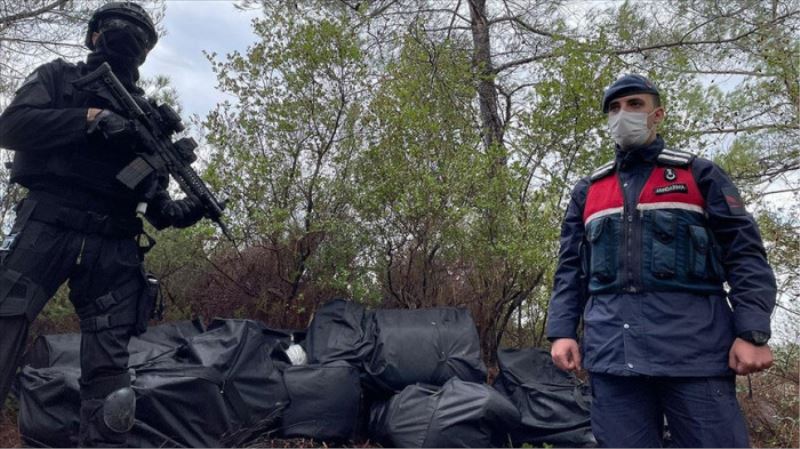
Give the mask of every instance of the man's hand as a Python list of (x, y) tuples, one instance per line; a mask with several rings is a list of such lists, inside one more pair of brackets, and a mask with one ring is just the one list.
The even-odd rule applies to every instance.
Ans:
[[(109, 110), (102, 110), (94, 115), (88, 123), (87, 134), (92, 135), (100, 134), (106, 141), (113, 143), (134, 143), (138, 138), (137, 127), (135, 122)], [(91, 117), (93, 110), (91, 108), (87, 114), (87, 119)]]
[(205, 211), (199, 199), (192, 196), (179, 200), (171, 200), (165, 203), (161, 210), (161, 214), (168, 219), (171, 226), (178, 228), (183, 228), (188, 227), (194, 224), (198, 221), (203, 218)]
[(761, 371), (770, 367), (773, 363), (773, 356), (771, 350), (768, 345), (760, 346), (756, 346), (749, 342), (740, 338), (736, 338), (729, 352), (729, 366), (737, 375), (745, 375)]
[(576, 371), (581, 368), (581, 356), (577, 341), (570, 338), (561, 338), (554, 341), (551, 348), (551, 354), (554, 364), (559, 368), (566, 371)]
[(91, 123), (96, 117), (99, 113), (103, 111), (102, 109), (96, 108), (88, 108), (87, 113), (87, 123)]

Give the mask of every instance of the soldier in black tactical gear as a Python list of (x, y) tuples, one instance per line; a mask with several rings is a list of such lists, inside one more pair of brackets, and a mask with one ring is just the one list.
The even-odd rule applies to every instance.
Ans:
[(59, 286), (69, 279), (70, 299), (79, 317), (81, 332), (81, 405), (80, 446), (125, 446), (126, 435), (133, 425), (135, 400), (128, 371), (128, 343), (131, 336), (143, 332), (154, 307), (158, 283), (143, 272), (142, 221), (137, 215), (146, 203), (145, 217), (157, 228), (190, 226), (203, 217), (203, 210), (196, 198), (172, 200), (166, 190), (168, 179), (166, 172), (154, 172), (133, 191), (125, 187), (114, 177), (141, 152), (134, 122), (109, 109), (101, 98), (76, 88), (72, 83), (106, 61), (137, 102), (146, 102), (141, 89), (137, 87), (138, 69), (158, 39), (151, 17), (139, 5), (127, 2), (106, 4), (94, 12), (88, 27), (85, 44), (91, 51), (84, 63), (72, 64), (59, 59), (39, 67), (25, 81), (0, 117), (0, 147), (15, 151), (10, 180), (27, 188), (29, 194), (17, 205), (15, 225), (0, 247), (0, 406), (5, 400), (27, 339), (29, 326)]

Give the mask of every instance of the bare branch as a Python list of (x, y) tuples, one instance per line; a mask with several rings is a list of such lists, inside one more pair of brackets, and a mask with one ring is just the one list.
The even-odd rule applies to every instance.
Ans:
[[(618, 49), (610, 51), (595, 49), (586, 44), (580, 43), (584, 51), (594, 53), (605, 53), (619, 56), (629, 54), (642, 53), (655, 50), (660, 50), (684, 46), (688, 47), (710, 45), (717, 45), (725, 43), (730, 43), (739, 41), (767, 27), (775, 25), (793, 16), (800, 15), (800, 11), (793, 11), (761, 24), (745, 32), (733, 37), (725, 39), (715, 39), (691, 41), (684, 41), (682, 40), (657, 44), (645, 47), (641, 47)], [(494, 68), (494, 73), (499, 73), (511, 68), (546, 59), (559, 56), (559, 52), (550, 52), (548, 53), (520, 59), (501, 64)], [(563, 37), (554, 35), (553, 38)]]
[(30, 39), (14, 38), (0, 37), (0, 42), (9, 42), (30, 44), (41, 45), (49, 45), (81, 49), (85, 48), (83, 45), (75, 43), (61, 42)]
[(38, 16), (66, 4), (69, 0), (57, 0), (38, 9), (10, 15), (11, 16), (0, 17), (0, 25), (4, 25), (18, 21)]
[(538, 61), (551, 58), (560, 55), (555, 52), (553, 52), (543, 54), (511, 61), (504, 64), (499, 65), (494, 69), (494, 73), (500, 73), (506, 70)]
[(725, 39), (716, 39), (692, 41), (685, 41), (681, 40), (673, 42), (658, 44), (646, 47), (639, 47), (627, 49), (622, 49), (614, 50), (611, 54), (620, 55), (638, 53), (655, 50), (683, 46), (691, 46), (714, 45), (739, 41), (757, 32), (763, 28), (774, 25), (790, 17), (800, 14), (800, 11), (793, 11), (768, 22), (764, 23), (736, 36)]
[(690, 74), (709, 75), (736, 75), (758, 77), (772, 77), (777, 76), (777, 73), (769, 72), (750, 71), (744, 70), (734, 70), (721, 69), (717, 70), (683, 70), (682, 73)]
[(453, 30), (470, 31), (471, 29), (470, 27), (466, 26), (455, 26), (451, 25), (447, 27), (431, 28), (424, 28), (425, 31), (433, 33), (434, 32), (442, 32), (447, 31), (448, 33)]
[(488, 21), (489, 26), (499, 23), (506, 22), (510, 22), (515, 23), (527, 30), (535, 34), (552, 38), (561, 37), (551, 32), (539, 29), (529, 24), (521, 19), (517, 16), (502, 16)]
[(800, 188), (789, 188), (787, 189), (783, 189), (765, 192), (760, 193), (760, 196), (764, 196), (776, 194), (789, 193), (795, 193), (799, 191), (800, 191)]
[(750, 132), (764, 130), (800, 130), (800, 125), (778, 124), (766, 124), (764, 125), (757, 125), (741, 127), (725, 128), (714, 128), (695, 131), (686, 130), (686, 132), (690, 134), (697, 135), (724, 134)]

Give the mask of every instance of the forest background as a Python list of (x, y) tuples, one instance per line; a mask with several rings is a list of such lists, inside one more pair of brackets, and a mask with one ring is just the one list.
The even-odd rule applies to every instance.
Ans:
[[(226, 220), (236, 239), (237, 249), (207, 220), (192, 228), (154, 233), (159, 243), (147, 257), (147, 267), (161, 279), (170, 320), (218, 316), (256, 319), (278, 328), (304, 328), (317, 307), (334, 297), (348, 298), (371, 307), (412, 308), (454, 306), (469, 308), (478, 327), (485, 359), (492, 367), (498, 347), (547, 347), (544, 330), (558, 247), (561, 219), (574, 182), (614, 156), (600, 105), (603, 90), (621, 73), (646, 74), (661, 90), (668, 117), (660, 130), (669, 147), (693, 152), (717, 162), (731, 175), (760, 225), (771, 263), (778, 275), (780, 296), (773, 322), (776, 366), (742, 383), (741, 396), (756, 446), (798, 447), (798, 337), (800, 333), (800, 78), (800, 4), (797, 0), (655, 1), (447, 0), (315, 0), (283, 2), (240, 0), (234, 6), (257, 14), (251, 23), (254, 42), (228, 54), (206, 53), (208, 64), (226, 98), (206, 115), (191, 117), (188, 133), (203, 144), (197, 168), (219, 196), (229, 199)], [(76, 62), (86, 55), (81, 46), (87, 18), (101, 2), (81, 0), (0, 0), (0, 108), (5, 107), (29, 71), (56, 56)], [(34, 334), (77, 330), (77, 324), (63, 290), (48, 305), (36, 325)], [(7, 169), (0, 165), (0, 226), (6, 231), (13, 221), (13, 207), (25, 192), (7, 184)], [(148, 93), (181, 108), (180, 95), (166, 73), (143, 81)], [(171, 2), (143, 2), (159, 22)], [(14, 153), (3, 151), (0, 159), (10, 161)]]

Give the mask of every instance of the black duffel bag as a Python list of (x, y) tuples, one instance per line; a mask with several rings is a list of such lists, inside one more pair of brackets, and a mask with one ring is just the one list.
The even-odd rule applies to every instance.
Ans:
[(386, 447), (499, 447), (507, 444), (507, 431), (519, 423), (519, 413), (512, 403), (491, 387), (481, 383), (468, 382), (453, 378), (441, 387), (418, 385), (410, 386), (387, 401), (374, 404), (371, 410), (369, 427), (370, 435)]
[(507, 349), (498, 351), (498, 362), (500, 371), (494, 385), (496, 389), (511, 400), (521, 413), (521, 426), (510, 432), (512, 441), (515, 446), (523, 445), (565, 447), (595, 447), (597, 443), (591, 431), (590, 420), (591, 393), (588, 386), (580, 382), (574, 374), (559, 369), (553, 364), (550, 352), (535, 348), (527, 349)]
[(411, 310), (399, 309), (385, 309), (371, 312), (368, 329), (373, 334), (374, 349), (365, 367), (370, 387), (386, 392), (397, 392), (410, 385), (420, 383), (440, 386), (453, 377), (468, 381), (483, 383), (486, 378), (486, 369), (482, 360), (478, 333), (469, 311), (461, 308), (432, 308)]
[(347, 441), (352, 437), (357, 427), (361, 397), (360, 373), (357, 368), (344, 361), (335, 361), (327, 364), (292, 366), (284, 370), (284, 382), (289, 398), (289, 406), (284, 410), (282, 432), (285, 437), (294, 437), (311, 438), (322, 441)]

